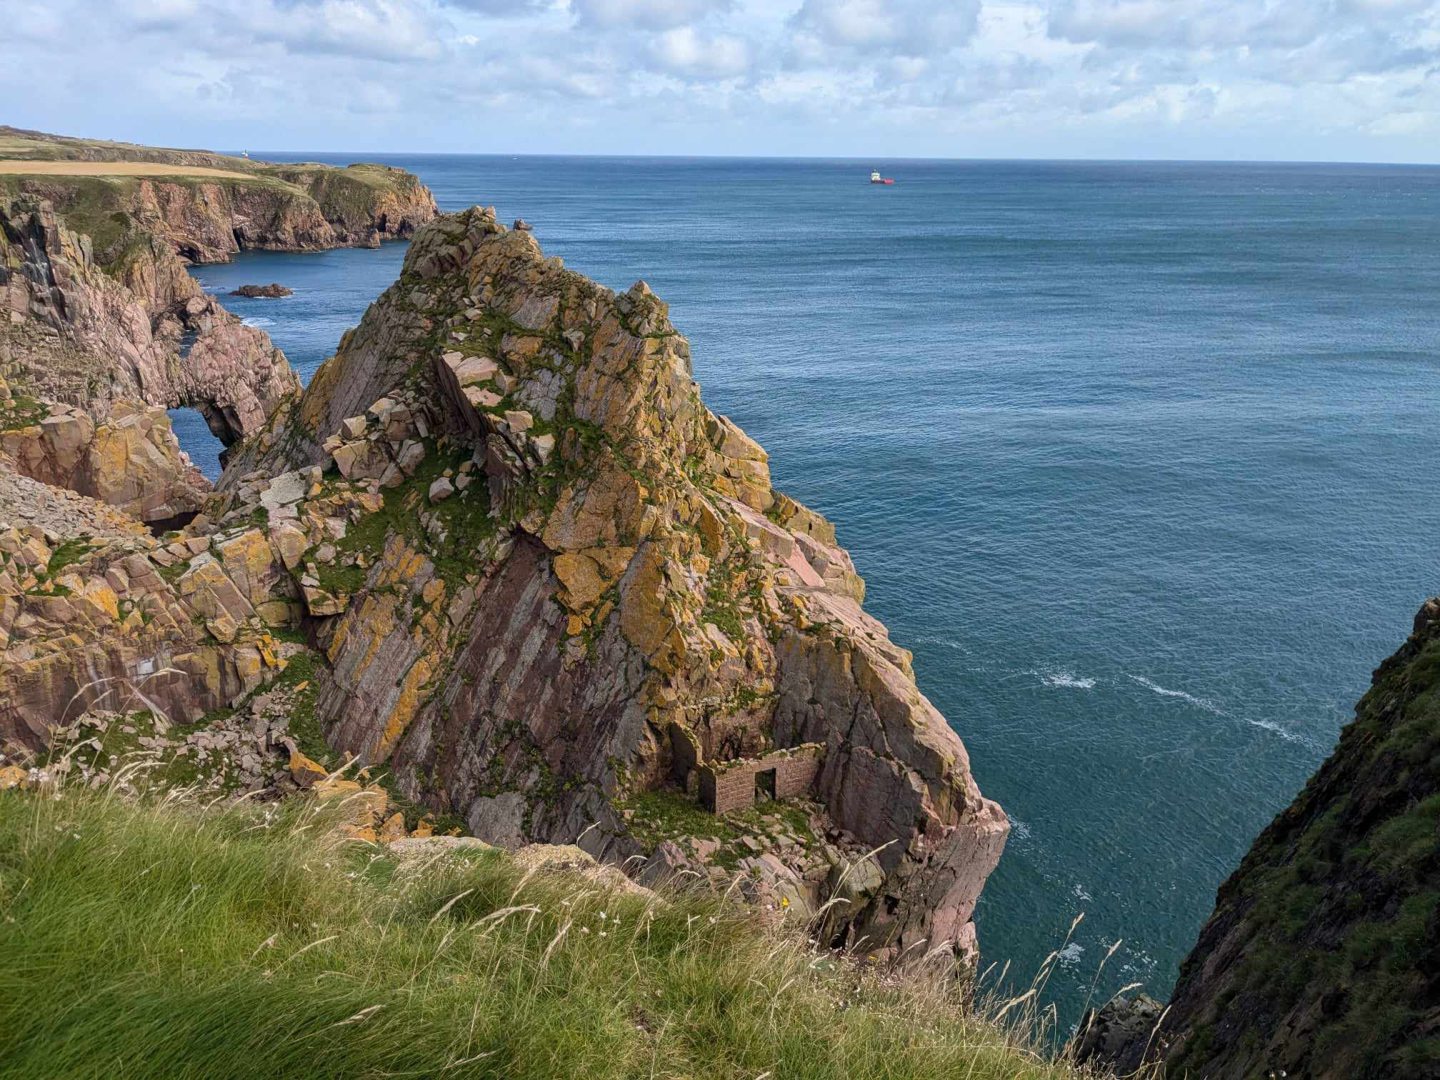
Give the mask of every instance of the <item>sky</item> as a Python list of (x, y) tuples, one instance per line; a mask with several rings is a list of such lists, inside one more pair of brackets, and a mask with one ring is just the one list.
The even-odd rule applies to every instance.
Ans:
[(1440, 0), (543, 0), (0, 0), (8, 48), (0, 72), (0, 122), (68, 134), (217, 149), (858, 157), (879, 162), (903, 157), (1143, 158), (1440, 162)]

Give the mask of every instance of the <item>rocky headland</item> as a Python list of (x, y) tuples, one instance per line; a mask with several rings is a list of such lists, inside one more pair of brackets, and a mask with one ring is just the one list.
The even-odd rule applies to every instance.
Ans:
[[(350, 838), (373, 844), (443, 829), (508, 849), (573, 844), (574, 864), (616, 866), (644, 887), (710, 881), (779, 922), (798, 916), (820, 944), (894, 961), (976, 959), (975, 902), (1006, 841), (1007, 817), (977, 789), (961, 739), (918, 689), (909, 656), (863, 608), (864, 584), (829, 521), (773, 488), (766, 451), (700, 400), (687, 344), (644, 282), (615, 294), (545, 256), (532, 229), (505, 227), (485, 208), (439, 218), (418, 180), (388, 178), (369, 202), (336, 208), (356, 178), (343, 171), (9, 133), (0, 148), (20, 144), (29, 169), (0, 179), (0, 429), (0, 788), (36, 783), (15, 761), (34, 757), (96, 786), (114, 782), (133, 755), (163, 756), (175, 781), (220, 793), (336, 792), (367, 810), (348, 825)], [(1440, 669), (1440, 602), (1430, 602), (1405, 646), (1381, 667), (1332, 757), (1227, 881), (1167, 1006), (1149, 998), (1113, 1002), (1083, 1021), (1074, 1049), (1086, 1061), (1177, 1076), (1440, 1076), (1440, 798), (1436, 676)], [(270, 244), (295, 250), (414, 233), (401, 273), (303, 390), (281, 352), (197, 287), (184, 262)], [(178, 450), (164, 409), (195, 406), (229, 448), (213, 490)], [(115, 174), (38, 174), (37, 168), (145, 163), (97, 201), (84, 189)], [(160, 176), (155, 171), (226, 169), (237, 176)]]
[[(766, 453), (731, 422), (706, 410), (690, 371), (688, 346), (644, 283), (617, 295), (545, 258), (531, 230), (508, 230), (479, 208), (433, 222), (416, 232), (401, 275), (302, 392), (280, 353), (195, 288), (180, 259), (218, 249), (176, 237), (205, 234), (182, 210), (156, 230), (139, 214), (123, 260), (97, 260), (95, 239), (41, 191), (26, 189), (5, 207), (9, 412), (3, 444), (12, 472), (57, 494), (75, 524), (28, 512), (23, 494), (0, 506), (0, 593), (0, 737), (38, 750), (83, 717), (147, 710), (146, 737), (163, 743), (196, 724), (247, 736), (246, 787), (294, 779), (294, 753), (381, 769), (395, 795), (498, 845), (569, 841), (647, 882), (710, 877), (775, 912), (824, 913), (826, 941), (882, 956), (975, 955), (974, 904), (1008, 832), (1005, 815), (977, 791), (962, 742), (916, 687), (908, 656), (862, 608), (863, 584), (828, 521), (771, 488)], [(217, 491), (207, 494), (183, 458), (128, 472), (138, 490), (116, 492), (93, 478), (117, 427), (135, 431), (127, 447), (173, 447), (160, 406), (195, 405), (231, 446)], [(156, 537), (140, 523), (197, 513), (185, 526)]]
[(242, 250), (306, 251), (345, 246), (378, 246), (383, 239), (405, 239), (437, 213), (432, 194), (415, 176), (395, 167), (365, 163), (339, 167), (315, 163), (278, 164), (204, 151), (166, 149), (55, 136), (0, 126), (0, 193), (32, 195), (47, 200), (79, 231), (90, 237), (96, 258), (107, 266), (124, 262), (130, 245), (152, 237), (162, 239), (175, 253), (192, 262), (219, 262)]

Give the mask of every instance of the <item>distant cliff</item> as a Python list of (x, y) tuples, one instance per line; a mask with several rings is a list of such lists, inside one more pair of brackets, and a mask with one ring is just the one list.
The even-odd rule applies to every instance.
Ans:
[[(35, 195), (49, 201), (74, 229), (92, 237), (94, 257), (105, 266), (123, 262), (137, 234), (163, 238), (177, 254), (192, 262), (218, 262), (241, 250), (309, 251), (344, 246), (376, 246), (385, 238), (406, 238), (438, 213), (432, 194), (415, 176), (401, 169), (375, 164), (354, 164), (342, 168), (319, 164), (280, 165), (202, 151), (182, 151), (63, 138), (0, 126), (0, 191)], [(128, 163), (173, 166), (175, 170), (127, 174), (121, 167)], [(108, 163), (106, 172), (82, 170), (85, 162)], [(6, 160), (22, 165), (27, 171), (6, 173)]]
[(1095, 1058), (1129, 1072), (1147, 1058), (1164, 1061), (1166, 1076), (1241, 1080), (1254, 1077), (1361, 1078), (1440, 1077), (1440, 600), (1430, 600), (1416, 616), (1413, 633), (1400, 650), (1381, 665), (1333, 753), (1294, 801), (1261, 835), (1217, 896), (1216, 905), (1182, 971), (1157, 1030), (1155, 1003), (1124, 1003), (1101, 1012), (1093, 1043), (1110, 1042)]
[(411, 174), (384, 166), (274, 165), (199, 151), (182, 151), (78, 140), (0, 127), (0, 373), (15, 393), (97, 412), (102, 421), (111, 402), (127, 401), (152, 407), (194, 406), (227, 446), (258, 428), (281, 400), (300, 391), (297, 378), (263, 331), (244, 325), (201, 289), (185, 269), (185, 261), (223, 261), (243, 249), (309, 250), (346, 245), (376, 245), (382, 237), (407, 237), (437, 213), (431, 193)]
[(128, 232), (124, 259), (105, 263), (94, 257), (95, 238), (75, 230), (50, 203), (32, 194), (0, 199), (0, 373), (15, 393), (74, 406), (104, 419), (113, 403), (126, 400), (164, 408), (186, 405), (197, 408), (223, 442), (230, 443), (257, 429), (282, 399), (299, 392), (299, 383), (284, 357), (262, 331), (245, 325), (199, 287), (165, 240), (142, 228)]

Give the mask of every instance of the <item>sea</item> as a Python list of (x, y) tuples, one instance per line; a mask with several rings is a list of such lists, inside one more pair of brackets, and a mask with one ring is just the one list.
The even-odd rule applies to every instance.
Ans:
[[(480, 203), (531, 222), (546, 252), (617, 290), (647, 280), (689, 341), (705, 399), (768, 448), (776, 486), (832, 518), (868, 584), (867, 606), (914, 655), (919, 684), (967, 744), (979, 786), (1007, 810), (1013, 831), (976, 915), (989, 986), (1011, 992), (1041, 975), (1062, 1029), (1090, 1002), (1136, 982), (1163, 998), (1226, 878), (1255, 837), (1327, 756), (1376, 665), (1402, 643), (1421, 600), (1440, 591), (1440, 378), (1440, 168), (1359, 165), (1114, 162), (882, 161), (368, 155), (419, 174), (445, 211)], [(398, 272), (405, 245), (307, 254), (249, 253), (193, 272), (210, 292), (275, 280), (296, 290), (284, 300), (224, 299), (228, 308), (267, 331), (307, 378)], [(182, 442), (213, 476), (218, 448), (195, 413), (176, 413)], [(265, 159), (348, 161), (357, 155), (267, 154)], [(868, 184), (871, 167), (896, 178), (893, 187)]]

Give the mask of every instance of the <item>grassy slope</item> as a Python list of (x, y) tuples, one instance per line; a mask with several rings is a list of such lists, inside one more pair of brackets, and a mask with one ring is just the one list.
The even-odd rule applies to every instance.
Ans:
[(1072, 1073), (1040, 1062), (933, 986), (888, 987), (808, 951), (801, 939), (761, 929), (745, 913), (714, 898), (684, 897), (660, 905), (598, 892), (570, 876), (523, 880), (507, 856), (487, 852), (415, 875), (373, 849), (326, 840), (324, 822), (302, 802), (271, 808), (124, 802), (109, 794), (66, 789), (59, 798), (0, 791), (0, 1075), (21, 1077), (587, 1077), (883, 1077), (1060, 1078)]

